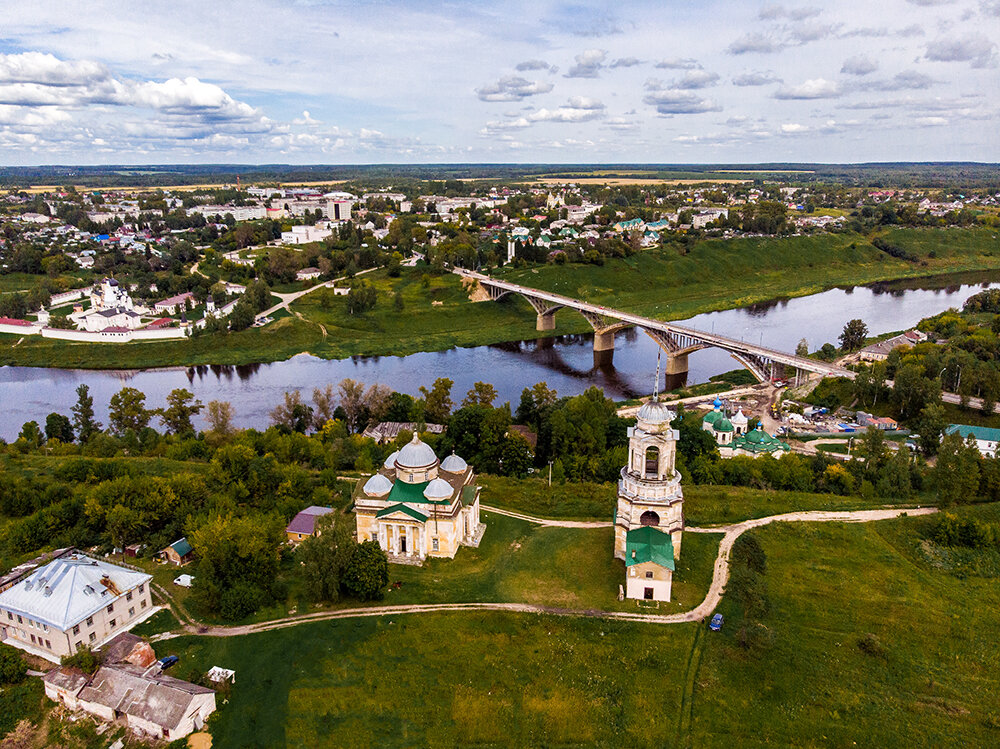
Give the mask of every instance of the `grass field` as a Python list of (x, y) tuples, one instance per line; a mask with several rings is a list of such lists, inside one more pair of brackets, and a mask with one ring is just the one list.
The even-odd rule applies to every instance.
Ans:
[[(684, 256), (672, 247), (651, 249), (626, 259), (608, 261), (604, 266), (570, 265), (499, 271), (503, 278), (662, 319), (682, 319), (703, 312), (738, 307), (772, 299), (814, 293), (831, 287), (966, 271), (1000, 269), (1000, 243), (992, 230), (978, 229), (896, 229), (884, 233), (889, 240), (921, 256), (919, 264), (897, 260), (874, 248), (866, 237), (854, 234), (702, 241)], [(138, 368), (184, 364), (238, 364), (282, 360), (304, 351), (326, 358), (342, 358), (355, 355), (394, 355), (536, 338), (534, 310), (522, 299), (506, 297), (499, 303), (471, 303), (457, 276), (433, 277), (428, 287), (422, 286), (423, 268), (404, 268), (400, 277), (392, 280), (383, 271), (365, 276), (380, 292), (376, 309), (361, 316), (347, 315), (345, 297), (335, 297), (325, 304), (319, 291), (294, 302), (291, 309), (305, 318), (288, 317), (266, 327), (223, 336), (209, 336), (183, 341), (100, 345), (27, 337), (15, 347), (20, 336), (0, 334), (0, 364), (94, 368)], [(557, 312), (557, 329), (544, 335), (591, 332), (588, 323), (574, 311)], [(395, 310), (392, 299), (396, 291), (402, 295), (404, 310)]]
[[(784, 491), (765, 491), (744, 487), (684, 484), (684, 516), (688, 525), (703, 526), (735, 523), (743, 520), (801, 510), (850, 510), (880, 507), (894, 502), (883, 498), (873, 501), (854, 496)], [(605, 520), (610, 523), (616, 500), (616, 484), (578, 483), (554, 484), (550, 489), (544, 479), (519, 480), (492, 476), (481, 476), (483, 488), (482, 500), (484, 504), (542, 517), (579, 520)]]
[[(613, 530), (611, 525), (598, 529), (570, 529), (546, 527), (484, 511), (481, 518), (488, 527), (479, 548), (461, 547), (453, 560), (430, 559), (421, 567), (390, 564), (390, 586), (384, 600), (371, 605), (428, 603), (509, 602), (556, 606), (561, 608), (636, 611), (635, 601), (618, 602), (618, 589), (625, 579), (625, 564), (613, 558)], [(659, 613), (672, 613), (692, 608), (704, 598), (709, 586), (720, 537), (715, 534), (688, 534), (683, 541), (684, 552), (675, 569), (673, 601), (659, 605)], [(334, 606), (309, 604), (294, 562), (286, 565), (283, 573), (290, 589), (287, 600), (260, 610), (240, 624), (269, 620), (323, 608), (348, 608), (360, 605), (355, 599), (344, 599)], [(189, 591), (171, 584), (179, 571), (175, 567), (141, 562), (144, 569), (191, 613), (213, 624), (224, 623), (189, 608)], [(177, 624), (163, 616), (161, 629), (143, 625), (147, 634), (173, 629)]]
[[(794, 524), (769, 526), (755, 532), (767, 554), (769, 611), (763, 618), (771, 643), (747, 652), (737, 643), (741, 612), (725, 597), (720, 608), (727, 618), (722, 633), (709, 633), (703, 624), (649, 625), (550, 616), (473, 613), (409, 615), (318, 623), (237, 638), (184, 637), (169, 641), (169, 649), (182, 657), (176, 673), (182, 677), (218, 665), (237, 670), (236, 685), (210, 724), (215, 747), (412, 746), (648, 746), (652, 747), (863, 746), (895, 747), (992, 746), (1000, 739), (998, 654), (1000, 588), (995, 577), (956, 577), (925, 551), (924, 531), (933, 518), (908, 518), (869, 524)], [(857, 646), (859, 637), (875, 635), (880, 650), (870, 655)], [(960, 510), (998, 518), (996, 506)]]

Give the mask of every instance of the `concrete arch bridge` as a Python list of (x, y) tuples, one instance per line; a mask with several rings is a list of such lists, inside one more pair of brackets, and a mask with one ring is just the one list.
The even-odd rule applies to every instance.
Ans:
[(554, 293), (515, 284), (463, 269), (455, 269), (456, 273), (478, 283), (489, 299), (496, 301), (509, 294), (516, 294), (526, 299), (537, 314), (536, 330), (542, 331), (555, 330), (555, 313), (562, 308), (575, 309), (589, 322), (594, 331), (594, 353), (613, 352), (616, 332), (629, 327), (641, 329), (657, 343), (667, 355), (666, 373), (668, 377), (685, 375), (688, 370), (688, 354), (711, 346), (724, 350), (745, 367), (761, 382), (777, 377), (798, 379), (801, 373), (811, 373), (823, 376), (844, 376), (853, 379), (856, 373), (840, 366), (711, 333), (586, 302)]

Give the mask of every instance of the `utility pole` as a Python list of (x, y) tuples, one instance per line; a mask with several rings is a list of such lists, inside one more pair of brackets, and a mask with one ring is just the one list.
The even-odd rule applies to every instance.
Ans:
[(553, 461), (549, 460), (548, 463), (549, 472), (548, 473), (548, 487), (551, 488), (552, 478), (552, 469)]

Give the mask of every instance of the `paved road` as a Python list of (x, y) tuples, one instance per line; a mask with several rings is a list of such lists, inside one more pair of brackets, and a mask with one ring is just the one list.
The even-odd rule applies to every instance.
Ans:
[[(724, 593), (729, 574), (729, 556), (736, 539), (746, 531), (775, 522), (870, 522), (905, 516), (927, 515), (938, 511), (933, 506), (907, 509), (887, 509), (839, 512), (823, 511), (796, 512), (748, 520), (733, 525), (714, 527), (689, 527), (684, 530), (699, 533), (724, 533), (715, 562), (712, 582), (704, 600), (696, 607), (686, 612), (665, 615), (649, 613), (606, 611), (598, 609), (570, 609), (529, 604), (489, 602), (397, 605), (349, 608), (298, 615), (256, 624), (233, 627), (205, 627), (188, 623), (185, 628), (189, 633), (217, 637), (237, 636), (297, 626), (304, 623), (352, 618), (432, 613), (494, 611), (610, 619), (659, 624), (672, 624), (705, 620), (715, 610)], [(543, 525), (555, 525), (559, 527), (581, 527), (561, 524), (568, 521), (555, 521), (514, 513), (511, 517), (518, 517)], [(592, 523), (582, 527), (606, 527), (609, 523)], [(496, 513), (496, 508), (484, 508)]]

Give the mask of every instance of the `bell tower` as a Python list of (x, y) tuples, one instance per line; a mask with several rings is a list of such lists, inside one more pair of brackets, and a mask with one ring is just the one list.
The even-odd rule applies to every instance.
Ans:
[(629, 463), (621, 470), (615, 519), (615, 557), (625, 560), (628, 532), (648, 525), (671, 538), (674, 559), (679, 558), (684, 521), (683, 512), (683, 495), (680, 483), (680, 476), (675, 467), (678, 433), (670, 424), (677, 415), (655, 397), (642, 406), (637, 415), (637, 425), (629, 429)]

